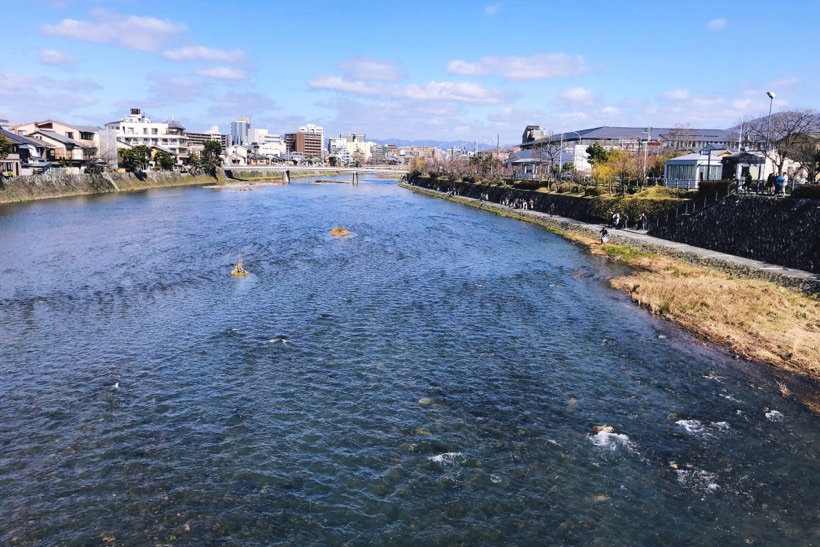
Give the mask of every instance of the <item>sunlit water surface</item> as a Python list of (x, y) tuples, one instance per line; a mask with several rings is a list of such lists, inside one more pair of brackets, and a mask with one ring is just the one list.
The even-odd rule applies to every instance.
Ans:
[[(761, 366), (729, 359), (649, 316), (607, 286), (618, 270), (537, 227), (408, 192), (387, 181), (363, 177), (360, 186), (303, 182), (245, 190), (188, 188), (0, 207), (0, 540), (4, 544), (233, 544), (703, 544), (820, 545), (820, 430), (818, 419), (780, 395)], [(228, 275), (240, 251), (251, 276), (239, 280)], [(350, 229), (352, 237), (334, 240), (328, 233), (336, 224)]]

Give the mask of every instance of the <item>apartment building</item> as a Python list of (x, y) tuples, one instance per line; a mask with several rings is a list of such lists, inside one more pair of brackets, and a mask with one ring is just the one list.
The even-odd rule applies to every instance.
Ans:
[(172, 154), (180, 161), (188, 157), (188, 138), (182, 125), (174, 120), (158, 122), (153, 122), (150, 118), (143, 114), (139, 108), (132, 108), (129, 115), (118, 121), (109, 122), (105, 127), (116, 131), (117, 144), (127, 147), (142, 145), (159, 149)]

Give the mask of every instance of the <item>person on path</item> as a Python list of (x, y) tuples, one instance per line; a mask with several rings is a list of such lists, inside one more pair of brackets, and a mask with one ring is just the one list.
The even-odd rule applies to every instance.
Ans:
[(606, 226), (603, 226), (600, 231), (600, 237), (601, 243), (602, 245), (608, 242), (609, 238), (608, 235), (608, 231)]

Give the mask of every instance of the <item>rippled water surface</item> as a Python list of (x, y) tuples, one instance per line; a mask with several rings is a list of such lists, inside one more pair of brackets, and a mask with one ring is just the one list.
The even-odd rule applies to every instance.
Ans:
[[(616, 269), (539, 228), (399, 189), (394, 182), (363, 178), (360, 186), (303, 182), (243, 191), (190, 188), (0, 207), (0, 541), (4, 544), (469, 544), (705, 544), (820, 545), (820, 421), (781, 396), (763, 367), (726, 358), (640, 311), (607, 286)], [(251, 276), (239, 280), (228, 275), (240, 249)], [(335, 240), (328, 233), (336, 225), (348, 227), (353, 236)]]

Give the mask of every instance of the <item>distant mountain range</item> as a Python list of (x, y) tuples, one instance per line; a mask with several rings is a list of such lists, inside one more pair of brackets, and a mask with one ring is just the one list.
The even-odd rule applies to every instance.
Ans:
[(494, 148), (496, 147), (485, 142), (469, 141), (462, 140), (454, 141), (420, 140), (388, 139), (380, 139), (376, 138), (371, 141), (380, 144), (392, 144), (398, 147), (409, 146), (422, 146), (435, 147), (443, 149), (458, 148), (463, 148), (471, 151), (475, 149), (481, 151)]

